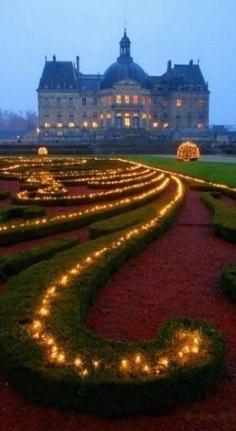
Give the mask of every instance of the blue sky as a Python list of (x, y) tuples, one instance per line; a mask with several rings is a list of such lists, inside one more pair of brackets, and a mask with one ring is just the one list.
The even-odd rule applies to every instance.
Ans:
[(127, 4), (128, 34), (132, 42), (132, 56), (150, 74), (161, 74), (165, 72), (167, 62), (170, 58), (175, 63), (188, 63), (190, 59), (200, 59), (200, 65), (211, 90), (210, 122), (216, 124), (236, 124), (236, 0), (32, 0), (0, 0), (0, 108), (18, 111), (37, 108), (36, 88), (43, 68), (45, 54), (49, 58), (55, 53), (58, 60), (74, 60), (76, 55), (80, 55), (82, 72), (92, 73), (103, 72), (118, 56), (118, 44), (123, 31), (125, 15), (125, 1)]

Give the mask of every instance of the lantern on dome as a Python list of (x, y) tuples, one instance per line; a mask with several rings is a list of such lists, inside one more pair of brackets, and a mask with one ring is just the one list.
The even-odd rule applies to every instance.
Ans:
[(48, 154), (48, 149), (44, 146), (42, 146), (38, 148), (38, 155), (41, 156), (47, 156)]
[(198, 160), (200, 156), (200, 152), (198, 147), (195, 143), (191, 142), (184, 142), (178, 147), (177, 154), (177, 159), (180, 161), (194, 161)]

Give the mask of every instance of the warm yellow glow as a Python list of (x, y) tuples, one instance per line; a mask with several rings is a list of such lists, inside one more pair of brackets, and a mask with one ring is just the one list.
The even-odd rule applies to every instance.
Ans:
[(124, 96), (125, 104), (130, 104), (130, 96), (129, 95), (126, 95)]
[(63, 127), (62, 122), (57, 122), (57, 126), (58, 128), (62, 128)]
[(182, 100), (181, 99), (177, 99), (176, 102), (176, 107), (178, 108), (182, 107)]
[(48, 151), (46, 147), (44, 146), (40, 147), (39, 147), (38, 151), (38, 155), (41, 156), (46, 156), (48, 155)]
[(49, 122), (45, 122), (44, 127), (46, 128), (50, 128), (50, 123)]
[(72, 128), (76, 125), (75, 124), (74, 122), (69, 122), (68, 126), (70, 127), (68, 128)]
[(116, 104), (121, 104), (122, 102), (122, 96), (120, 95), (116, 95)]
[(198, 147), (195, 143), (189, 142), (185, 142), (179, 146), (177, 152), (177, 156), (178, 160), (185, 161), (191, 161), (198, 160), (200, 156), (200, 152)]

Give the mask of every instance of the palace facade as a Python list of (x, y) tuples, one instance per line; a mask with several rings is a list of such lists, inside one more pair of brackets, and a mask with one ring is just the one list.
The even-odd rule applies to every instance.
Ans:
[(199, 65), (190, 60), (188, 65), (174, 65), (169, 61), (165, 73), (160, 76), (149, 76), (141, 66), (134, 62), (131, 53), (131, 43), (125, 31), (120, 43), (120, 52), (116, 62), (109, 67), (103, 75), (97, 74), (85, 74), (81, 72), (79, 57), (76, 57), (76, 63), (62, 61), (58, 61), (54, 55), (52, 61), (46, 61), (38, 87), (39, 137), (45, 141), (80, 141), (86, 139), (101, 139), (105, 137), (119, 135), (128, 130), (136, 133), (145, 131), (153, 136), (158, 135), (170, 137), (183, 132), (189, 136), (207, 131), (209, 123), (209, 93), (208, 85), (203, 76)]

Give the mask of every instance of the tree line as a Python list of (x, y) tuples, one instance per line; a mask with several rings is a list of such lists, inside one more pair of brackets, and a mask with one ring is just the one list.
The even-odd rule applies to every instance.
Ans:
[(20, 132), (24, 133), (32, 131), (36, 130), (38, 118), (36, 112), (32, 111), (18, 112), (3, 110), (0, 109), (0, 131), (3, 132)]

